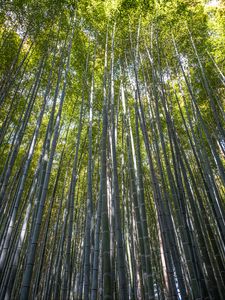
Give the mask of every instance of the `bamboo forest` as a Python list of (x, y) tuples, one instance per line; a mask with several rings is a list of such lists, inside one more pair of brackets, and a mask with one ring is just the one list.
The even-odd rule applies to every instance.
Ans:
[(196, 299), (225, 300), (225, 53), (225, 4), (224, 0), (6, 0), (0, 2), (0, 300), (60, 299), (85, 300), (175, 300)]

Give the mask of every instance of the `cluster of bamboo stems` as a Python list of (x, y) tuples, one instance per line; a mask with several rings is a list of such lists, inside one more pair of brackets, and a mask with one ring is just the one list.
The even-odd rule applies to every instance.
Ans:
[[(220, 92), (213, 89), (190, 31), (189, 42), (195, 62), (185, 63), (175, 37), (171, 36), (170, 45), (173, 61), (169, 61), (158, 32), (152, 27), (151, 40), (145, 39), (139, 26), (135, 35), (130, 30), (129, 39), (130, 48), (118, 56), (115, 48), (118, 44), (115, 25), (107, 29), (103, 59), (101, 46), (96, 38), (94, 47), (87, 56), (83, 69), (80, 93), (71, 99), (66, 93), (72, 79), (76, 82), (76, 74), (72, 76), (77, 20), (71, 23), (71, 29), (64, 40), (60, 39), (60, 24), (53, 46), (45, 50), (35, 68), (29, 70), (29, 62), (32, 58), (35, 41), (23, 51), (29, 32), (25, 32), (10, 68), (1, 78), (0, 103), (3, 114), (0, 132), (1, 173), (0, 182), (0, 299), (209, 299), (224, 299), (225, 292), (224, 205), (224, 186), (225, 182), (224, 161), (225, 144), (224, 135), (224, 112)], [(191, 71), (195, 69), (198, 77), (213, 124), (209, 124), (203, 113)], [(212, 65), (221, 87), (225, 85), (224, 76), (210, 54), (207, 58)], [(73, 109), (68, 121), (67, 113), (64, 108), (68, 102)], [(99, 84), (99, 60), (103, 62), (102, 81)], [(1, 47), (8, 41), (6, 35)]]

